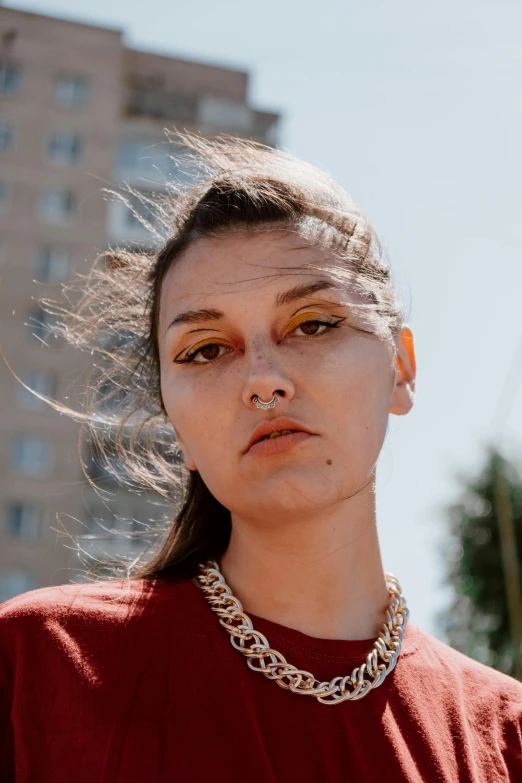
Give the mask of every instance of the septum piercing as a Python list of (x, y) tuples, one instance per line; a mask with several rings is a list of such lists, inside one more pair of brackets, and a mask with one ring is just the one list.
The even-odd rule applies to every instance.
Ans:
[(276, 405), (279, 400), (278, 396), (274, 394), (272, 398), (269, 402), (265, 403), (261, 401), (257, 395), (252, 396), (252, 400), (258, 409), (259, 408), (265, 410), (271, 409)]

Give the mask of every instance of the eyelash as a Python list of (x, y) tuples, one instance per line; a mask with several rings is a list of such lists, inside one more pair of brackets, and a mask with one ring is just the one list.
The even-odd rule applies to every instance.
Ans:
[[(326, 330), (316, 335), (311, 335), (301, 336), (301, 339), (313, 339), (325, 335), (332, 329), (340, 327), (345, 318), (341, 318), (334, 321), (328, 321), (315, 318), (303, 321), (296, 326), (292, 332), (306, 324), (318, 324), (327, 327)], [(222, 345), (222, 343), (207, 343), (194, 350), (187, 352), (186, 357), (179, 359), (179, 355), (173, 359), (174, 363), (183, 364), (193, 363), (196, 356), (204, 349), (214, 345)], [(203, 362), (196, 362), (196, 364), (207, 365), (212, 364), (223, 357), (219, 356), (214, 359)]]

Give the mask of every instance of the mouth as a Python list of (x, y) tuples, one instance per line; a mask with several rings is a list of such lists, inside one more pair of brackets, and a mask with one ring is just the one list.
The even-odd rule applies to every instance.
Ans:
[(276, 445), (279, 447), (275, 450), (282, 450), (314, 434), (298, 421), (285, 417), (280, 417), (273, 419), (264, 421), (256, 427), (251, 436), (244, 453), (249, 452), (255, 449), (255, 453), (260, 453), (260, 449), (264, 453), (273, 452)]
[(279, 437), (283, 435), (292, 434), (293, 432), (297, 432), (299, 430), (285, 430), (281, 431), (277, 431), (264, 436), (258, 441), (256, 442), (261, 442), (262, 440), (273, 439)]
[(292, 449), (299, 444), (304, 441), (314, 437), (311, 433), (305, 432), (301, 430), (285, 431), (279, 434), (263, 437), (250, 447), (247, 454), (258, 456), (267, 456), (280, 453)]

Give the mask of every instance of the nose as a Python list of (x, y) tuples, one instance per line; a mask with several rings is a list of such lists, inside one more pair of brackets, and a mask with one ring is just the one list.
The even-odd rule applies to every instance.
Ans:
[(295, 389), (291, 380), (277, 361), (270, 346), (256, 346), (252, 350), (248, 369), (248, 373), (243, 387), (242, 398), (245, 405), (250, 408), (255, 410), (254, 396), (264, 403), (270, 402), (275, 394), (282, 399), (289, 401), (295, 395)]

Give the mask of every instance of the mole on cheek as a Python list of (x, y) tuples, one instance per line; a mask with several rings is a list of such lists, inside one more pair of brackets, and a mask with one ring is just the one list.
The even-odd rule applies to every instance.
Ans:
[(332, 460), (330, 459), (329, 458), (326, 462), (326, 464), (330, 465), (332, 464)]

